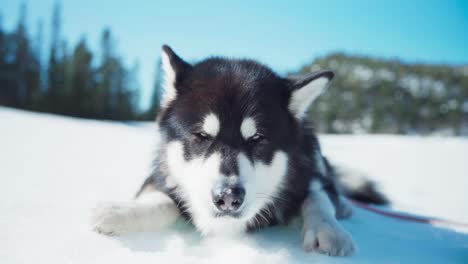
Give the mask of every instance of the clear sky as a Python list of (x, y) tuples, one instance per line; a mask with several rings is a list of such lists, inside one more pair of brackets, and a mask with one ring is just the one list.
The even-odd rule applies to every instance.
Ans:
[[(146, 106), (150, 99), (156, 58), (159, 54), (162, 43), (170, 44), (180, 55), (190, 61), (200, 59), (209, 55), (223, 55), (237, 57), (248, 57), (258, 59), (282, 73), (294, 70), (317, 57), (333, 51), (342, 51), (388, 58), (398, 58), (410, 62), (459, 64), (468, 64), (468, 0), (449, 0), (375, 1), (371, 0), (349, 1), (344, 0), (312, 1), (281, 1), (269, 0), (255, 1), (177, 0), (173, 1), (127, 0), (63, 0), (62, 5), (63, 34), (73, 46), (84, 34), (93, 51), (98, 51), (100, 32), (108, 25), (114, 33), (119, 54), (123, 55), (128, 66), (138, 60), (140, 65), (139, 78), (142, 88), (142, 107)], [(52, 9), (55, 0), (0, 0), (0, 13), (3, 17), (3, 26), (11, 30), (17, 22), (20, 2), (28, 3), (28, 27), (34, 30), (39, 19), (43, 20), (45, 28), (45, 40), (49, 39)]]

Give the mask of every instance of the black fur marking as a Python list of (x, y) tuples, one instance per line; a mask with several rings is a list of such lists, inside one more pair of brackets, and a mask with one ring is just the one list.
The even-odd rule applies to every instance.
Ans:
[(291, 82), (291, 86), (293, 90), (299, 89), (303, 87), (312, 81), (317, 79), (323, 77), (327, 78), (328, 80), (332, 80), (335, 74), (331, 71), (325, 70), (322, 71), (314, 72), (306, 74), (297, 75), (291, 76), (289, 78)]
[[(162, 48), (163, 52), (168, 55), (169, 61), (170, 63), (175, 72), (177, 77), (183, 77), (184, 73), (189, 70), (190, 70), (191, 66), (177, 55), (169, 46), (163, 44)], [(177, 83), (177, 78), (176, 81)]]
[(137, 193), (136, 192), (135, 198), (139, 197), (145, 189), (149, 187), (150, 186), (158, 186), (155, 183), (155, 181), (156, 177), (148, 177), (144, 182)]
[(371, 182), (366, 182), (362, 187), (357, 190), (347, 191), (346, 194), (349, 198), (365, 203), (372, 204), (381, 205), (385, 205), (389, 203), (388, 199), (381, 193), (376, 189), (375, 183)]

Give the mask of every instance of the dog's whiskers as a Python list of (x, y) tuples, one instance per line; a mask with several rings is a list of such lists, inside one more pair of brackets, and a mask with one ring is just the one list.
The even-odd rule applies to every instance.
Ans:
[(262, 213), (263, 211), (262, 210), (257, 214), (264, 219), (266, 224), (270, 223), (268, 222), (270, 221), (266, 218), (268, 217), (265, 217)]
[(273, 214), (272, 216), (270, 209), (269, 211), (268, 207), (266, 207), (260, 210), (263, 211), (269, 215), (271, 217), (273, 217)]

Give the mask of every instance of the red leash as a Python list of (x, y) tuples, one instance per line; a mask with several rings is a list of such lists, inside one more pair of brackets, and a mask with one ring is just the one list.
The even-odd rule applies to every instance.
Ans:
[(413, 216), (400, 213), (392, 212), (385, 211), (354, 200), (348, 200), (353, 204), (358, 207), (372, 212), (378, 214), (386, 216), (392, 218), (401, 220), (421, 223), (434, 224), (441, 224), (454, 226), (458, 226), (468, 228), (468, 224), (454, 221), (440, 219), (434, 218), (430, 218), (419, 216)]

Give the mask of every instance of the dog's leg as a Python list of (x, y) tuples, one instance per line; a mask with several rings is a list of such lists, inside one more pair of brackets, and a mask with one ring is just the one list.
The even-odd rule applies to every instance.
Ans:
[(172, 199), (162, 192), (157, 190), (151, 185), (147, 185), (139, 192), (136, 199), (129, 202), (117, 204), (102, 204), (95, 208), (92, 213), (92, 227), (97, 232), (109, 235), (115, 235), (132, 232), (143, 231), (155, 231), (165, 227), (175, 222), (180, 214), (177, 207)]
[(343, 197), (342, 191), (338, 182), (338, 177), (335, 169), (329, 162), (327, 158), (323, 157), (319, 150), (316, 154), (315, 159), (320, 170), (322, 177), (321, 183), (326, 185), (326, 188), (324, 188), (333, 204), (335, 209), (335, 215), (337, 219), (346, 219), (351, 217), (352, 213), (352, 208), (344, 195)]
[(340, 220), (343, 219), (347, 219), (351, 217), (352, 213), (352, 209), (351, 205), (348, 201), (343, 195), (339, 195), (338, 198), (338, 202), (335, 208), (336, 208), (336, 218)]
[(350, 234), (345, 231), (338, 222), (335, 215), (335, 208), (326, 192), (322, 187), (319, 181), (312, 182), (310, 193), (302, 205), (303, 230), (303, 245), (306, 251), (314, 251), (325, 254), (335, 256), (347, 256), (353, 254), (355, 250), (355, 247)]

